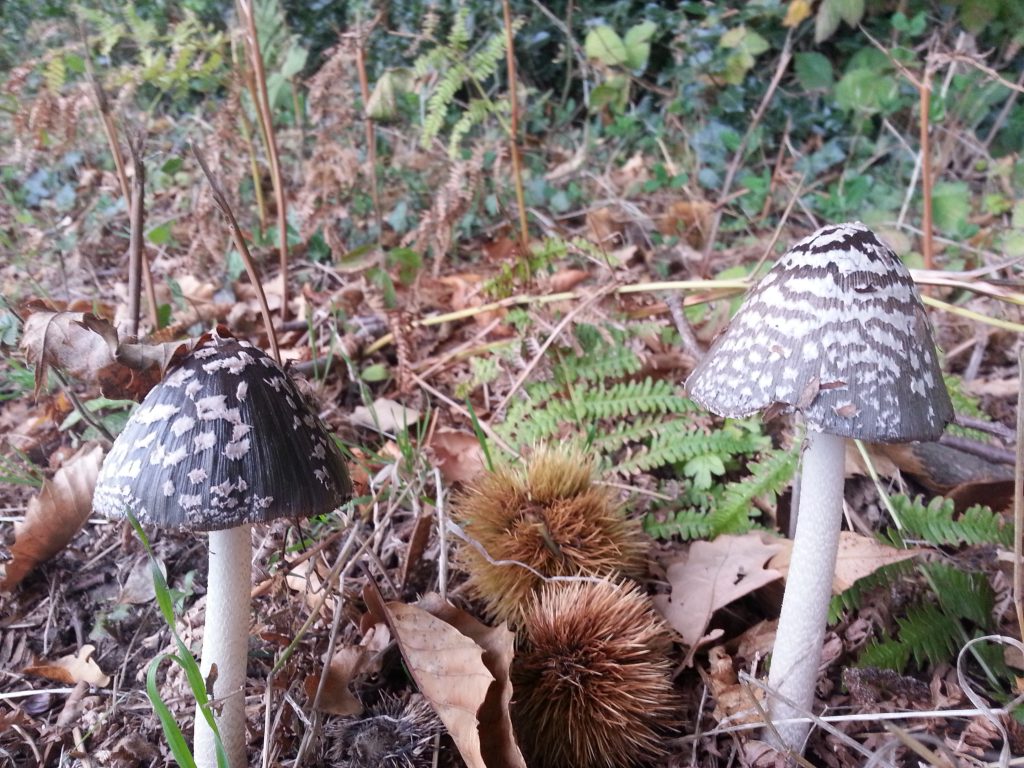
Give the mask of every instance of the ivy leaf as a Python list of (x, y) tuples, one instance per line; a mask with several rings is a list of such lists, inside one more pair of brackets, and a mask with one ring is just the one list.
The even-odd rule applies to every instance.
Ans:
[(606, 25), (600, 25), (592, 28), (588, 33), (585, 40), (585, 51), (588, 58), (593, 59), (610, 66), (622, 65), (628, 63), (628, 53), (622, 38), (610, 27)]

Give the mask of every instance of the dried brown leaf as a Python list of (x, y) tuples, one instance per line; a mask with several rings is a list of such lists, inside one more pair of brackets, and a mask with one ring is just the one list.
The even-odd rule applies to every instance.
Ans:
[[(352, 693), (349, 688), (355, 677), (362, 672), (367, 659), (367, 649), (361, 646), (348, 646), (340, 649), (331, 660), (326, 671), (326, 677), (317, 708), (324, 713), (345, 716), (352, 716), (361, 714), (363, 710), (362, 704)], [(314, 700), (320, 683), (321, 674), (308, 675), (304, 681), (304, 689), (310, 701)]]
[(45, 384), (48, 367), (55, 366), (77, 378), (90, 381), (98, 379), (101, 371), (115, 364), (114, 356), (117, 344), (116, 331), (109, 322), (88, 313), (62, 311), (58, 312), (42, 310), (33, 313), (26, 318), (21, 346), (27, 357), (35, 366), (36, 397)]
[(781, 549), (782, 543), (756, 531), (740, 536), (720, 536), (711, 542), (697, 541), (692, 544), (685, 559), (671, 564), (666, 573), (672, 588), (671, 595), (656, 595), (653, 601), (667, 621), (682, 637), (686, 644), (694, 646), (702, 639), (714, 612), (735, 600), (779, 578), (781, 574), (765, 565), (768, 560)]
[[(854, 582), (877, 571), (881, 567), (913, 558), (923, 551), (919, 548), (897, 549), (879, 542), (872, 537), (864, 536), (851, 531), (841, 531), (840, 536), (839, 547), (832, 587), (833, 594), (839, 594), (852, 586)], [(779, 550), (768, 562), (767, 567), (776, 570), (785, 577), (788, 573), (792, 549), (792, 542), (788, 540), (778, 540)]]
[(478, 438), (470, 432), (450, 429), (438, 429), (433, 433), (427, 446), (434, 454), (436, 466), (440, 469), (442, 476), (448, 484), (469, 482), (477, 477), (484, 469), (484, 455)]
[(109, 685), (110, 679), (91, 657), (95, 650), (94, 646), (86, 644), (75, 654), (70, 654), (52, 661), (42, 660), (23, 669), (23, 673), (36, 675), (67, 684), (74, 684), (82, 682), (103, 687)]
[(515, 739), (509, 708), (513, 692), (509, 676), (509, 671), (514, 655), (514, 634), (504, 625), (489, 627), (464, 611), (458, 609), (442, 599), (437, 593), (424, 595), (418, 602), (419, 606), (445, 621), (473, 640), (484, 650), (483, 663), (494, 678), (479, 713), (479, 726), (482, 756), (488, 768), (526, 768), (526, 763)]
[(103, 456), (102, 446), (90, 443), (84, 446), (66, 461), (51, 479), (45, 481), (38, 494), (29, 501), (25, 521), (15, 524), (15, 541), (10, 550), (10, 559), (5, 565), (3, 576), (0, 580), (0, 591), (11, 591), (37, 565), (47, 560), (57, 553), (70, 541), (83, 525), (92, 509), (92, 497)]

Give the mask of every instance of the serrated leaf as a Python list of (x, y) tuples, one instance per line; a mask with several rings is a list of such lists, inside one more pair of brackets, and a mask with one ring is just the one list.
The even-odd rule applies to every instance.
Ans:
[(794, 55), (794, 66), (796, 75), (802, 88), (807, 91), (818, 90), (831, 90), (834, 84), (834, 76), (832, 64), (828, 58), (818, 52), (799, 52)]
[(588, 58), (593, 59), (610, 66), (627, 64), (628, 56), (624, 42), (617, 32), (607, 25), (599, 25), (591, 29), (588, 33), (585, 40), (585, 52)]
[(650, 41), (657, 29), (657, 25), (649, 21), (645, 21), (631, 27), (626, 33), (624, 40), (628, 66), (634, 70), (642, 70), (646, 68), (649, 58), (651, 46)]

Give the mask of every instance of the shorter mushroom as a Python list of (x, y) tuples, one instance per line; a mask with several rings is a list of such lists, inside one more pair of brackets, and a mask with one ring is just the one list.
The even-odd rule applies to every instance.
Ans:
[[(209, 569), (201, 670), (206, 677), (216, 665), (213, 692), (221, 707), (217, 723), (231, 768), (247, 766), (244, 703), (251, 580), (251, 525), (283, 517), (300, 518), (331, 512), (349, 498), (350, 485), (344, 459), (335, 441), (298, 391), (286, 372), (261, 350), (218, 329), (203, 335), (191, 350), (172, 362), (167, 376), (143, 399), (114, 443), (101, 470), (93, 500), (95, 511), (109, 517), (124, 517), (130, 510), (142, 524), (209, 532)], [(195, 719), (195, 758), (199, 768), (213, 768), (217, 763), (212, 732), (199, 712)]]
[[(941, 374), (929, 322), (910, 274), (896, 254), (860, 222), (825, 227), (795, 244), (751, 291), (724, 333), (719, 337), (685, 383), (691, 398), (712, 412), (725, 417), (744, 417), (769, 407), (800, 412), (807, 427), (794, 545), (769, 675), (769, 688), (780, 695), (770, 705), (772, 721), (801, 717), (810, 710), (821, 656), (842, 518), (845, 437), (883, 443), (937, 439), (954, 414)], [(775, 723), (783, 745), (799, 751), (809, 727), (804, 723)]]

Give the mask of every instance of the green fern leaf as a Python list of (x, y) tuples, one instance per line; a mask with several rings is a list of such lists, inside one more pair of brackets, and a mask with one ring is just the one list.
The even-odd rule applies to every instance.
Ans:
[(767, 497), (774, 501), (775, 496), (787, 486), (795, 473), (799, 457), (799, 445), (795, 445), (790, 451), (777, 450), (764, 454), (760, 460), (749, 465), (749, 476), (728, 484), (710, 516), (710, 523), (714, 535), (738, 532), (745, 529), (752, 511), (754, 498)]

